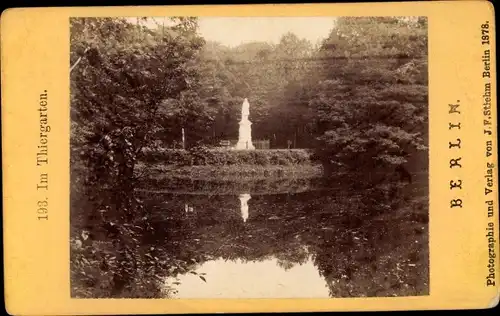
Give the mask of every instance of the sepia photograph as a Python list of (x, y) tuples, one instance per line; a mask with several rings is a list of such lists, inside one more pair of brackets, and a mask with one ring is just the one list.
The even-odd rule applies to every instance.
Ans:
[(401, 297), (429, 295), (429, 174), (428, 25), (426, 16), (381, 16), (237, 17), (196, 16), (136, 17), (70, 17), (70, 40), (68, 74), (70, 81), (70, 278), (71, 298), (121, 298), (186, 299)]

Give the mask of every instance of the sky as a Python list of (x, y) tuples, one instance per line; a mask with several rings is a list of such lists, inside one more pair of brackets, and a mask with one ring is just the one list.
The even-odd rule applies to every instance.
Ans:
[(262, 41), (278, 43), (282, 35), (288, 32), (293, 32), (300, 38), (304, 38), (314, 43), (327, 37), (333, 26), (334, 17), (236, 17), (206, 18), (204, 17), (199, 19), (200, 34), (207, 40), (216, 41), (228, 46), (236, 46), (240, 44), (255, 41)]
[[(333, 26), (335, 17), (199, 17), (199, 33), (207, 40), (212, 41), (216, 41), (224, 45), (233, 47), (245, 43), (256, 41), (262, 41), (278, 43), (282, 35), (288, 32), (293, 32), (300, 38), (304, 38), (310, 41), (314, 44), (327, 37)], [(163, 18), (156, 18), (161, 26)], [(152, 28), (155, 24), (150, 22)]]

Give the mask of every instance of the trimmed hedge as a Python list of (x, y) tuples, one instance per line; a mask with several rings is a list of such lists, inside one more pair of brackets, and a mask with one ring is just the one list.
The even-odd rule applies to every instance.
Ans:
[(316, 163), (312, 151), (304, 149), (293, 149), (243, 150), (211, 149), (203, 147), (198, 147), (187, 150), (177, 149), (145, 149), (143, 152), (143, 161), (149, 163), (161, 163), (184, 166), (201, 165), (260, 165), (264, 166), (269, 165), (287, 165), (310, 164)]

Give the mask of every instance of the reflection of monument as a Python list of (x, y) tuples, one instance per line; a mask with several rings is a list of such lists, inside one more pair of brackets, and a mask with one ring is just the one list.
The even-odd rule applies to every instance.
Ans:
[(192, 213), (193, 211), (193, 207), (188, 205), (189, 204), (185, 204), (185, 213)]
[(242, 217), (244, 222), (246, 222), (249, 216), (249, 211), (248, 202), (251, 197), (250, 194), (240, 194), (239, 198), (241, 203), (241, 211)]
[(238, 150), (245, 149), (254, 150), (255, 148), (252, 142), (251, 129), (251, 123), (248, 119), (249, 113), (249, 101), (245, 97), (242, 107), (241, 119), (239, 123), (239, 138), (237, 143), (234, 149), (240, 149)]

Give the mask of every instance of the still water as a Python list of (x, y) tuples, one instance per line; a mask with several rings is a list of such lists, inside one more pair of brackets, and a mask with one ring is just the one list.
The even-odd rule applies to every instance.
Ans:
[(278, 259), (273, 258), (262, 261), (255, 261), (245, 262), (241, 260), (227, 260), (219, 259), (206, 262), (195, 271), (201, 273), (206, 273), (206, 278), (211, 282), (205, 282), (193, 274), (185, 274), (176, 279), (168, 278), (166, 282), (171, 285), (174, 281), (179, 281), (178, 292), (174, 297), (179, 298), (299, 298), (307, 297), (318, 298), (328, 298), (329, 294), (326, 281), (320, 275), (310, 257), (305, 263), (297, 265), (287, 270), (281, 267)]
[[(157, 185), (152, 189), (145, 187), (120, 196), (126, 202), (117, 210), (98, 208), (99, 213), (92, 213), (93, 206), (75, 208), (73, 216), (71, 265), (72, 297), (113, 298), (295, 298), (410, 296), (429, 294), (428, 225), (428, 203), (425, 187), (414, 183), (412, 188), (382, 184), (362, 189), (346, 186), (344, 178), (337, 183), (305, 180), (296, 181), (212, 182), (191, 181), (181, 184), (176, 182), (163, 186)], [(92, 237), (89, 242), (76, 244), (83, 231)]]
[[(144, 198), (153, 215), (151, 220), (156, 231), (153, 243), (170, 257), (184, 264), (181, 269), (173, 269), (163, 278), (164, 296), (171, 298), (278, 298), (422, 295), (428, 292), (427, 267), (427, 224), (425, 219), (398, 216), (408, 211), (409, 205), (403, 205), (387, 214), (365, 217), (373, 206), (374, 199), (362, 194), (353, 194), (331, 189), (290, 193), (268, 194), (245, 192), (224, 195), (199, 192), (190, 194), (163, 193), (147, 194)], [(387, 201), (379, 200), (380, 208), (387, 207)]]
[[(264, 256), (262, 260), (220, 259), (209, 260), (194, 270), (197, 274), (189, 273), (181, 275), (176, 278), (171, 277), (166, 280), (167, 285), (172, 286), (177, 281), (177, 292), (173, 297), (178, 298), (295, 298), (306, 297), (325, 298), (329, 297), (328, 287), (326, 281), (320, 274), (305, 246), (302, 246), (302, 251), (307, 254), (307, 260), (294, 265), (288, 264), (272, 255)], [(232, 217), (236, 221), (238, 212), (241, 217), (241, 222), (246, 223), (260, 217), (262, 212), (257, 210), (256, 214), (250, 214), (249, 203), (252, 197), (249, 193), (242, 193), (237, 196), (217, 197), (218, 201), (225, 201), (225, 205), (234, 205), (237, 197), (239, 201), (239, 211), (237, 205), (233, 211), (227, 210), (228, 217)], [(205, 209), (210, 209), (210, 207), (185, 203), (184, 207), (185, 213), (191, 215), (198, 211), (203, 213)], [(197, 200), (185, 195), (183, 196), (176, 196), (172, 200), (198, 201), (203, 200), (210, 201), (211, 197), (207, 196), (197, 196)], [(264, 202), (260, 205), (268, 206), (272, 199), (264, 195), (258, 199)], [(266, 220), (280, 220), (275, 216), (271, 216)], [(203, 273), (205, 281), (197, 277)], [(288, 196), (281, 196), (282, 200), (286, 200)], [(307, 287), (307, 293), (304, 292), (304, 287)], [(247, 235), (251, 239), (253, 235)]]

